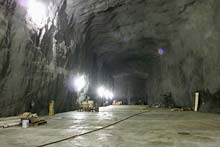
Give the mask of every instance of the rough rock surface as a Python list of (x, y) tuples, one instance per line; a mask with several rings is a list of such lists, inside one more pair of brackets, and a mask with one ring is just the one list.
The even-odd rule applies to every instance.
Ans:
[[(125, 100), (129, 103), (140, 101), (151, 104), (163, 102), (161, 95), (162, 94), (170, 91), (177, 106), (192, 106), (193, 102), (193, 93), (199, 90), (208, 89), (214, 94), (220, 87), (220, 52), (219, 48), (220, 28), (220, 2), (215, 0), (123, 0), (49, 0), (44, 4), (49, 6), (48, 10), (50, 14), (46, 25), (41, 28), (37, 28), (31, 21), (26, 19), (26, 9), (18, 3), (20, 0), (0, 0), (0, 116), (15, 115), (24, 111), (34, 111), (42, 114), (47, 112), (48, 104), (51, 99), (55, 99), (57, 112), (71, 110), (77, 108), (76, 99), (76, 95), (71, 86), (71, 78), (78, 73), (85, 74), (89, 80), (89, 85), (88, 93), (94, 97), (97, 85), (105, 85), (115, 89), (115, 94), (116, 98)], [(159, 55), (158, 51), (161, 47), (165, 53)], [(34, 107), (30, 107), (34, 102)]]

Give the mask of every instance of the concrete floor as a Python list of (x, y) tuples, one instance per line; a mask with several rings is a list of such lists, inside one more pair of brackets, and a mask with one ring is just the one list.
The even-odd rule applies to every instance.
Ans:
[(101, 108), (101, 112), (97, 113), (85, 112), (71, 112), (58, 114), (54, 117), (48, 119), (48, 124), (43, 126), (35, 127), (31, 127), (27, 129), (21, 129), (20, 127), (16, 127), (4, 129), (0, 129), (0, 147), (22, 147), (37, 146), (54, 141), (100, 128), (109, 124), (113, 123), (129, 116), (143, 111), (150, 110), (150, 111), (131, 118), (118, 124), (105, 129), (59, 143), (48, 146), (51, 147), (62, 147), (60, 146), (69, 147), (220, 147), (220, 115), (214, 114), (209, 114), (190, 112), (172, 112), (167, 109), (151, 109), (144, 106), (108, 106), (110, 107)]

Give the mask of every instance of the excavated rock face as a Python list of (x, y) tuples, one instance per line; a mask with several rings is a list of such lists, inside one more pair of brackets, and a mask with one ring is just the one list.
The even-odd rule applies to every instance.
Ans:
[[(149, 92), (152, 97), (159, 97), (159, 94), (167, 91), (171, 92), (174, 99), (177, 105), (182, 106), (191, 106), (193, 102), (193, 97), (194, 92), (200, 90), (209, 89), (211, 93), (215, 93), (219, 88), (219, 68), (220, 62), (219, 58), (220, 53), (219, 46), (219, 32), (218, 28), (219, 24), (219, 2), (210, 0), (208, 1), (201, 1), (190, 1), (182, 7), (178, 13), (178, 18), (175, 24), (173, 24), (173, 28), (174, 32), (170, 35), (170, 47), (165, 52), (164, 56), (160, 56), (160, 61), (159, 68), (154, 69), (154, 74), (151, 75), (149, 82), (151, 86), (149, 88)], [(157, 99), (152, 99), (150, 100), (154, 101)], [(218, 106), (212, 106), (215, 107), (220, 107)]]
[[(115, 98), (124, 100), (127, 103), (163, 103), (162, 95), (167, 92), (171, 93), (173, 101), (179, 106), (191, 106), (193, 103), (193, 93), (198, 90), (209, 89), (211, 93), (215, 93), (220, 87), (220, 52), (219, 48), (220, 28), (220, 2), (216, 0), (128, 0), (52, 0), (45, 1), (39, 0), (47, 7), (47, 17), (39, 27), (28, 15), (28, 7), (24, 4), (29, 0), (0, 0), (0, 116), (15, 115), (24, 111), (34, 111), (40, 113), (46, 113), (48, 110), (48, 104), (51, 99), (55, 100), (56, 108), (57, 112), (72, 110), (77, 108), (76, 100), (76, 94), (70, 85), (73, 76), (78, 73), (86, 75), (89, 82), (88, 94), (94, 97), (96, 96), (96, 87), (99, 85), (104, 85), (110, 88), (114, 88)], [(220, 100), (215, 96), (216, 101)]]

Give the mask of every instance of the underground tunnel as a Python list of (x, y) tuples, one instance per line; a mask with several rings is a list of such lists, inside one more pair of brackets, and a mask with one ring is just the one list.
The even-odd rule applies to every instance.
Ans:
[[(220, 0), (214, 0), (0, 0), (0, 146), (15, 147), (13, 146), (41, 146), (118, 147), (161, 147), (168, 147), (172, 146), (179, 147), (189, 146), (196, 147), (220, 147), (220, 43)], [(30, 115), (46, 123), (38, 126), (31, 124)], [(28, 120), (27, 129), (23, 127), (24, 120)], [(28, 116), (24, 117), (28, 112)]]

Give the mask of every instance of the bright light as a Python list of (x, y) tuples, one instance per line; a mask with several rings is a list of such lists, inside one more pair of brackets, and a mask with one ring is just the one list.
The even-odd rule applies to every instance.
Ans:
[(46, 24), (47, 20), (47, 10), (48, 12), (46, 5), (41, 2), (38, 0), (28, 0), (27, 3), (27, 19), (31, 21), (36, 27), (41, 28)]
[(105, 87), (102, 86), (98, 88), (97, 91), (98, 96), (102, 98), (105, 97), (107, 99), (113, 99), (114, 96), (112, 92), (105, 88)]
[(111, 91), (109, 97), (111, 99), (113, 99), (114, 95)]
[(105, 98), (109, 99), (113, 99), (113, 93), (111, 91), (107, 90), (105, 92)]
[(103, 96), (104, 98), (105, 92), (105, 88), (101, 86), (101, 88), (100, 86), (97, 90), (98, 96), (102, 98)]
[(79, 92), (86, 86), (86, 82), (84, 74), (83, 76), (76, 77), (74, 81), (74, 86), (76, 91)]

